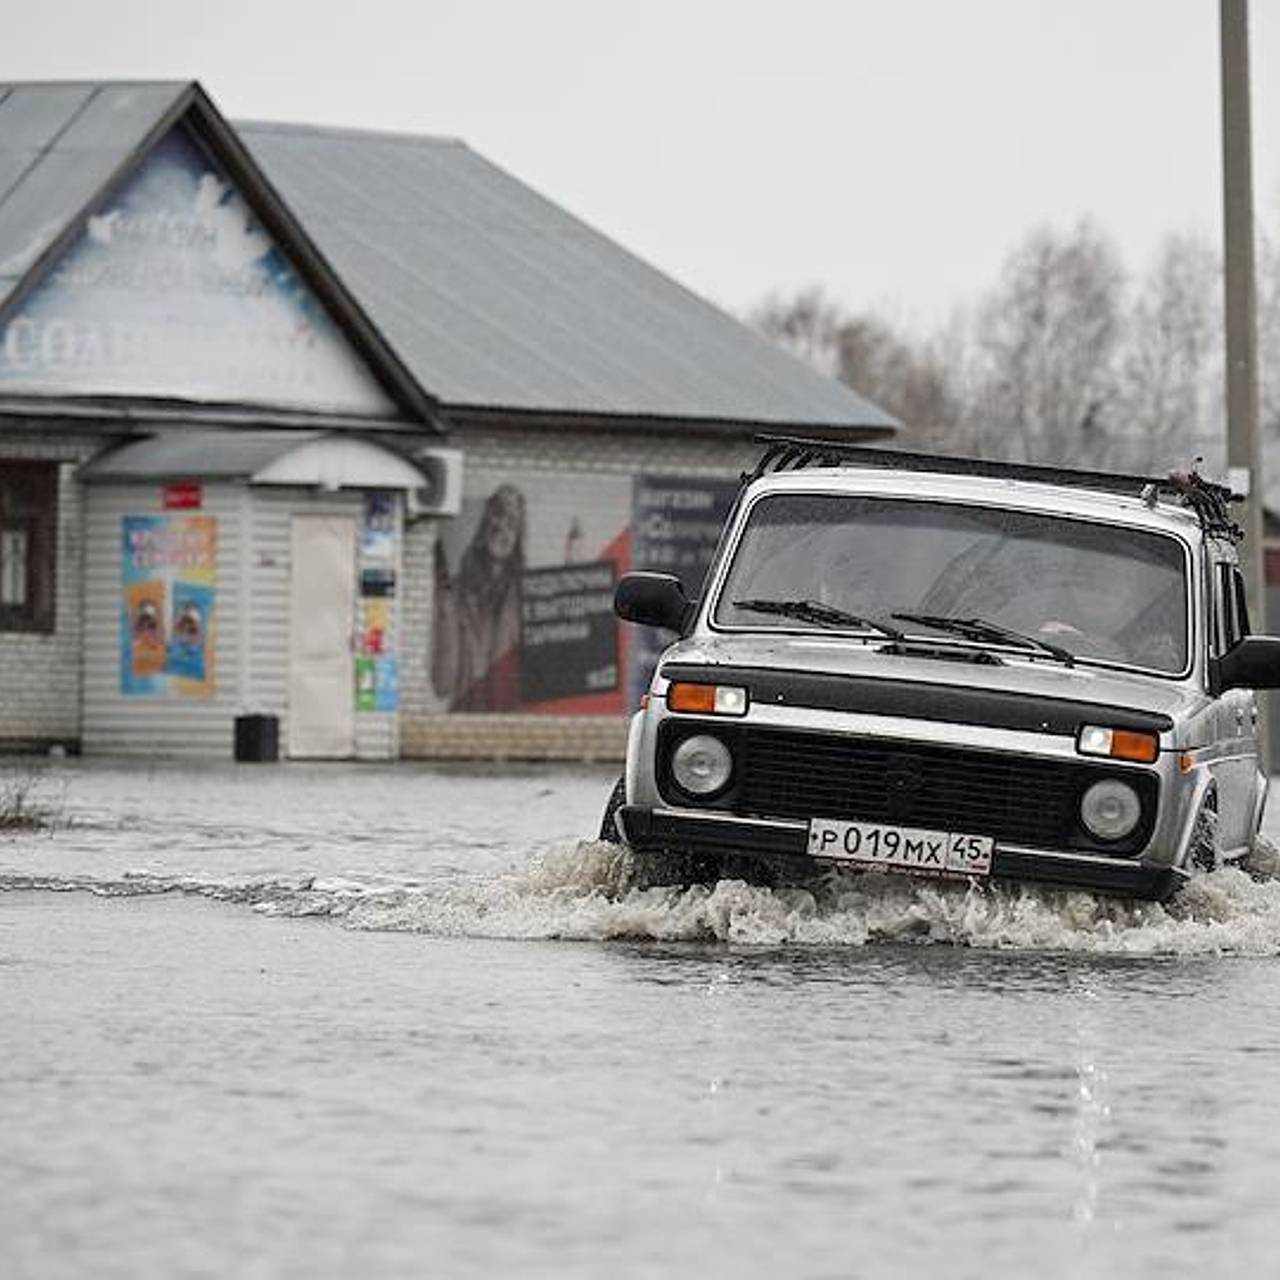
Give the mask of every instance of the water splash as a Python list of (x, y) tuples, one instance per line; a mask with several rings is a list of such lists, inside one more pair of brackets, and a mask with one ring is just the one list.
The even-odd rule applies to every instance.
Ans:
[[(890, 876), (834, 873), (803, 888), (770, 889), (726, 879), (713, 886), (635, 888), (629, 855), (614, 845), (580, 840), (550, 848), (516, 868), (493, 876), (454, 871), (423, 880), (324, 877), (200, 878), (138, 873), (107, 880), (90, 876), (0, 875), (0, 890), (85, 891), (107, 897), (178, 893), (243, 905), (272, 916), (330, 918), (352, 929), (508, 939), (631, 940), (680, 941), (758, 946), (858, 946), (895, 942), (1038, 951), (1069, 951), (1161, 956), (1280, 954), (1280, 880), (1258, 878), (1234, 867), (1197, 876), (1171, 904), (1134, 902), (1081, 892), (1037, 887), (918, 882)], [(1252, 870), (1280, 865), (1280, 851), (1261, 845)]]

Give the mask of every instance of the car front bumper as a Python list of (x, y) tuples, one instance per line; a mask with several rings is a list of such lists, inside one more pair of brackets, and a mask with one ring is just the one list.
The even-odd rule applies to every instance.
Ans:
[[(808, 828), (805, 822), (780, 819), (747, 818), (719, 813), (699, 813), (628, 804), (618, 811), (618, 823), (626, 844), (639, 853), (673, 851), (711, 857), (745, 855), (776, 863), (821, 865), (808, 854)], [(1129, 897), (1163, 901), (1173, 895), (1187, 877), (1174, 867), (1145, 864), (1137, 860), (997, 845), (992, 860), (991, 879), (1032, 881)]]

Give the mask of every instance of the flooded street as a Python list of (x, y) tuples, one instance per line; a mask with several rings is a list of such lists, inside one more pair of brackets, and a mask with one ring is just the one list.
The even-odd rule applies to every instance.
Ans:
[(591, 840), (613, 775), (606, 767), (483, 771), (412, 766), (149, 767), (68, 761), (49, 767), (41, 792), (61, 799), (63, 825), (53, 833), (0, 837), (0, 1256), (5, 1276), (1002, 1276), (1269, 1275), (1280, 1252), (1274, 1180), (1280, 1175), (1280, 887), (1219, 871), (1167, 910), (1050, 891), (972, 891), (866, 878), (777, 893), (729, 882), (709, 891), (628, 890), (616, 852)]

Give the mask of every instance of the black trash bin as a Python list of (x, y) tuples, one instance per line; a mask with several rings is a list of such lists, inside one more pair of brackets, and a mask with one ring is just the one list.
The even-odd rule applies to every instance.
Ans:
[(234, 753), (236, 761), (251, 762), (276, 762), (279, 757), (278, 730), (278, 717), (269, 715), (251, 714), (239, 716), (235, 719), (234, 734)]

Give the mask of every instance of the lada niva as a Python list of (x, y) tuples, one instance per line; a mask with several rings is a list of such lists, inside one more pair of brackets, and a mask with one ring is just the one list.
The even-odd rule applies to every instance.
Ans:
[(1280, 686), (1280, 639), (1251, 635), (1227, 491), (1192, 474), (1163, 480), (951, 459), (777, 438), (740, 492), (698, 601), (671, 575), (631, 572), (618, 583), (614, 605), (620, 618), (676, 632), (631, 723), (625, 772), (607, 806), (600, 835), (630, 847), (640, 870), (688, 881), (730, 874), (776, 879), (836, 866), (915, 876), (1045, 882), (1143, 898), (1167, 899), (1197, 870), (1245, 857), (1258, 831), (1265, 800), (1254, 690)]

